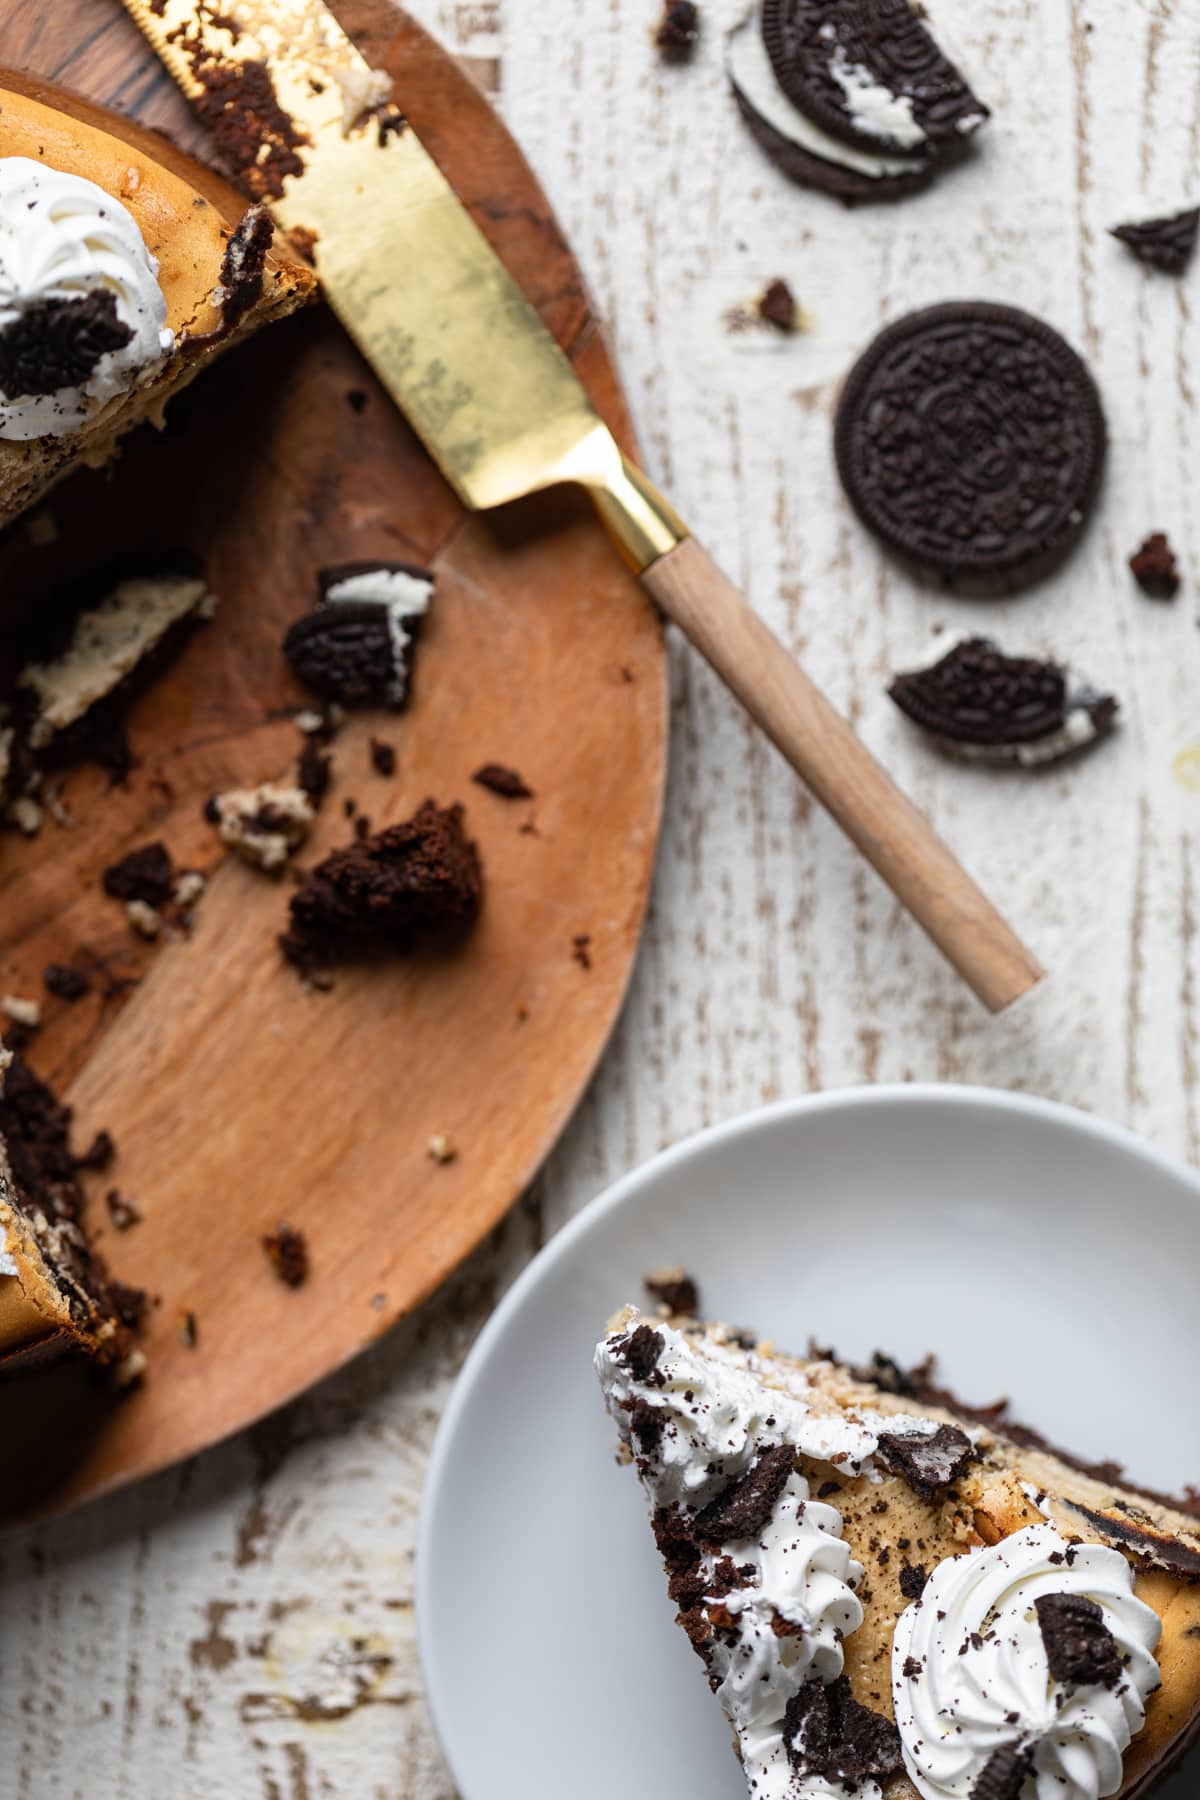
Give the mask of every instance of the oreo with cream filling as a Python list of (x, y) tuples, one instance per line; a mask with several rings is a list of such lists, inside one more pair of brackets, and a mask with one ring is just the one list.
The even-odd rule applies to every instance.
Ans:
[(434, 592), (435, 578), (431, 571), (402, 563), (362, 562), (330, 567), (319, 574), (321, 604), (294, 622), (284, 638), (283, 651), (300, 680), (316, 695), (348, 707), (379, 705), (400, 712), (407, 704), (410, 692), (414, 647)]

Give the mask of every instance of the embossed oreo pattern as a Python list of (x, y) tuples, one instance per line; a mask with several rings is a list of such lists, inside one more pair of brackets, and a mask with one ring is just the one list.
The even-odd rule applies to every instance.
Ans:
[(1015, 309), (984, 303), (952, 303), (909, 315), (882, 333), (851, 372), (841, 396), (834, 432), (838, 468), (849, 497), (863, 521), (892, 547), (947, 576), (1008, 574), (1037, 563), (1065, 548), (1081, 529), (1098, 490), (1106, 448), (1106, 426), (1098, 390), (1082, 358), (1047, 324)]
[(986, 119), (987, 111), (906, 0), (763, 0), (763, 37), (780, 84), (793, 103), (830, 134), (861, 149), (914, 153), (913, 138), (902, 139), (881, 129), (866, 130), (851, 108), (844, 82), (839, 82), (835, 70), (862, 72), (881, 88), (910, 104), (911, 117), (928, 149), (954, 144)]

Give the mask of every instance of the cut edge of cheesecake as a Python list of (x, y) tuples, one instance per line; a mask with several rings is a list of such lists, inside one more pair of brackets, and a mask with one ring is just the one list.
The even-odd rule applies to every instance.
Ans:
[(9, 525), (77, 466), (101, 467), (113, 459), (122, 438), (144, 420), (162, 426), (165, 405), (213, 361), (263, 327), (297, 310), (317, 294), (317, 275), (275, 230), (263, 264), (261, 293), (241, 309), (223, 306), (221, 274), (227, 245), (247, 216), (250, 203), (221, 177), (159, 134), (112, 113), (64, 88), (0, 67), (0, 156), (22, 156), (88, 179), (115, 197), (133, 216), (159, 266), (159, 281), (167, 306), (167, 324), (175, 335), (175, 348), (146, 382), (133, 385), (78, 429), (58, 437), (0, 441), (0, 530)]
[[(927, 1367), (908, 1375), (882, 1356), (871, 1371), (841, 1363), (828, 1351), (793, 1357), (748, 1332), (661, 1309), (657, 1318), (629, 1306), (612, 1319), (597, 1351), (597, 1367), (625, 1458), (635, 1464), (655, 1508), (655, 1532), (679, 1607), (677, 1618), (713, 1675), (711, 1651), (723, 1630), (736, 1641), (727, 1598), (688, 1592), (686, 1548), (698, 1515), (688, 1505), (662, 1506), (662, 1420), (697, 1396), (680, 1371), (707, 1363), (732, 1385), (750, 1383), (777, 1412), (757, 1443), (729, 1464), (711, 1462), (695, 1496), (713, 1515), (713, 1486), (743, 1493), (770, 1459), (759, 1452), (784, 1442), (796, 1451), (787, 1466), (808, 1483), (810, 1518), (827, 1505), (836, 1510), (842, 1540), (864, 1572), (855, 1589), (863, 1621), (842, 1637), (847, 1693), (859, 1707), (895, 1724), (890, 1664), (897, 1625), (931, 1571), (969, 1551), (983, 1552), (1035, 1527), (1049, 1527), (1072, 1543), (1118, 1552), (1131, 1571), (1133, 1593), (1161, 1622), (1157, 1659), (1161, 1684), (1146, 1700), (1145, 1722), (1124, 1751), (1118, 1800), (1144, 1800), (1200, 1736), (1200, 1521), (1163, 1496), (1135, 1488), (1113, 1474), (1115, 1465), (1086, 1465), (998, 1413), (969, 1408), (933, 1384)], [(754, 1795), (829, 1793), (908, 1800), (943, 1790), (916, 1786), (906, 1766), (846, 1785), (751, 1788)], [(632, 1359), (644, 1380), (622, 1361), (624, 1384), (610, 1380), (615, 1357)], [(896, 1442), (886, 1457), (866, 1447), (882, 1433)], [(923, 1442), (941, 1448), (923, 1458), (909, 1453)], [(659, 1370), (654, 1335), (669, 1349)], [(676, 1347), (685, 1360), (673, 1371), (670, 1353)], [(703, 1568), (710, 1586), (714, 1549)]]

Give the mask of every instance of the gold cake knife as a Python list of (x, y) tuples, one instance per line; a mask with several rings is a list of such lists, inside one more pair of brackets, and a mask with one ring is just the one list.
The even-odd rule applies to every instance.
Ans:
[(986, 1005), (998, 1011), (1030, 989), (1043, 974), (1037, 962), (928, 824), (704, 550), (643, 473), (624, 458), (561, 350), (396, 107), (385, 97), (388, 90), (320, 0), (123, 0), (247, 187), (268, 203), (279, 225), (313, 244), (324, 295), (465, 504), (486, 509), (565, 481), (587, 489), (616, 543), (667, 616), (687, 635)]

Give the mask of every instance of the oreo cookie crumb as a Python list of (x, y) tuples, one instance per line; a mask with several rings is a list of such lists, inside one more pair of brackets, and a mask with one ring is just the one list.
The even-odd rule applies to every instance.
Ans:
[(130, 1331), (136, 1333), (141, 1331), (149, 1303), (149, 1297), (145, 1290), (132, 1285), (110, 1280), (106, 1286), (106, 1293), (117, 1319)]
[(232, 330), (242, 316), (255, 305), (263, 293), (265, 264), (274, 236), (274, 224), (267, 207), (259, 203), (248, 208), (227, 244), (220, 271), (222, 323), (226, 331)]
[(668, 0), (655, 34), (655, 42), (667, 60), (684, 60), (691, 56), (699, 40), (701, 27), (700, 9), (693, 0)]
[(1138, 260), (1164, 273), (1177, 276), (1185, 272), (1194, 252), (1200, 228), (1200, 208), (1191, 208), (1174, 215), (1116, 226), (1110, 234), (1126, 245)]
[(905, 1562), (902, 1567), (899, 1580), (900, 1591), (908, 1600), (917, 1600), (921, 1598), (928, 1578), (926, 1565)]
[(142, 1212), (117, 1189), (112, 1189), (105, 1195), (105, 1203), (112, 1225), (117, 1231), (124, 1232), (136, 1226), (142, 1219)]
[(318, 808), (328, 791), (332, 777), (332, 759), (330, 755), (322, 751), (314, 740), (310, 739), (303, 747), (297, 766), (297, 784), (314, 808)]
[(1052, 1678), (1058, 1682), (1115, 1687), (1124, 1673), (1119, 1645), (1107, 1625), (1100, 1605), (1083, 1594), (1052, 1593), (1038, 1596), (1034, 1604)]
[(572, 957), (584, 971), (590, 971), (593, 965), (590, 951), (591, 941), (591, 934), (575, 934), (572, 940)]
[(921, 1500), (931, 1501), (958, 1478), (975, 1457), (976, 1453), (969, 1437), (957, 1427), (942, 1423), (930, 1437), (920, 1438), (881, 1433), (878, 1440), (878, 1455), (884, 1466), (901, 1476)]
[(654, 1375), (665, 1346), (665, 1341), (661, 1334), (643, 1323), (627, 1336), (614, 1344), (613, 1352), (616, 1357), (630, 1372), (636, 1381), (647, 1382)]
[(360, 415), (364, 412), (368, 404), (369, 395), (365, 389), (355, 388), (347, 391), (345, 398), (352, 411)]
[(374, 772), (385, 778), (393, 778), (397, 767), (397, 755), (393, 745), (385, 741), (372, 736), (370, 740), (369, 749), (371, 766)]
[(644, 1285), (649, 1295), (672, 1316), (698, 1317), (699, 1312), (699, 1298), (697, 1284), (681, 1267), (659, 1271), (644, 1277)]
[(386, 608), (375, 602), (345, 602), (316, 608), (293, 623), (283, 641), (283, 651), (298, 678), (315, 694), (349, 707), (387, 704), (393, 689), (392, 637)]
[(516, 770), (497, 763), (486, 763), (473, 773), (471, 780), (504, 799), (529, 799), (534, 797), (534, 792)]
[(692, 1527), (694, 1536), (702, 1543), (721, 1544), (758, 1538), (772, 1516), (789, 1477), (795, 1467), (795, 1451), (786, 1444), (766, 1450), (750, 1468), (697, 1514)]
[(110, 1168), (116, 1157), (116, 1145), (110, 1133), (103, 1129), (96, 1133), (87, 1149), (74, 1159), (76, 1169), (86, 1172), (103, 1173)]
[(893, 1721), (864, 1707), (854, 1699), (848, 1678), (843, 1675), (827, 1686), (819, 1681), (805, 1682), (787, 1704), (784, 1725), (784, 1742), (790, 1765), (800, 1778), (812, 1777), (834, 1783), (854, 1784), (886, 1777), (900, 1769), (902, 1762), (901, 1740)]
[(1182, 583), (1176, 557), (1165, 534), (1153, 533), (1145, 539), (1140, 548), (1129, 560), (1129, 566), (1140, 588), (1150, 597), (1161, 600), (1170, 600), (1176, 596)]
[(44, 396), (86, 384), (105, 355), (126, 347), (133, 339), (133, 330), (118, 317), (115, 292), (99, 288), (72, 299), (50, 298), (21, 309), (0, 334), (0, 397), (15, 401), (25, 396)]
[(791, 287), (781, 277), (770, 282), (757, 301), (757, 314), (762, 321), (784, 334), (793, 334), (799, 329), (799, 310)]
[(102, 873), (102, 888), (109, 897), (128, 903), (133, 902), (158, 910), (171, 900), (175, 877), (174, 867), (169, 853), (162, 842), (153, 842), (130, 852)]
[(971, 1800), (1020, 1800), (1027, 1779), (1033, 1768), (1033, 1752), (1031, 1748), (1020, 1746), (1006, 1746), (995, 1752), (982, 1771), (972, 1791)]
[(299, 1287), (307, 1280), (310, 1270), (309, 1252), (305, 1235), (299, 1230), (282, 1221), (274, 1232), (261, 1237), (262, 1247), (278, 1279), (289, 1287)]
[(179, 1315), (177, 1325), (177, 1335), (181, 1343), (185, 1348), (192, 1349), (196, 1347), (198, 1339), (198, 1329), (195, 1314), (189, 1310), (183, 1310)]
[(48, 994), (72, 1004), (85, 996), (91, 991), (91, 982), (85, 973), (68, 965), (58, 964), (48, 964), (43, 971), (43, 984)]

